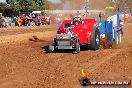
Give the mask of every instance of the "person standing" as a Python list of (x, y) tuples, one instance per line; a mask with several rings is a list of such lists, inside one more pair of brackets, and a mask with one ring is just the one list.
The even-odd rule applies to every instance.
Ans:
[(8, 17), (6, 17), (8, 16), (4, 17), (4, 22), (5, 22), (4, 26), (7, 27), (8, 23)]
[(0, 28), (3, 27), (4, 27), (4, 24), (3, 26), (4, 22), (3, 16), (1, 16), (0, 19)]
[(37, 18), (38, 20), (38, 24), (40, 27), (42, 19), (42, 18), (41, 14), (38, 14)]
[(127, 13), (123, 16), (125, 16), (125, 23), (127, 23), (129, 18), (129, 14)]
[(80, 17), (81, 18), (80, 12), (78, 11), (77, 10), (76, 17)]
[(17, 23), (18, 21), (18, 26), (22, 26), (23, 21), (20, 16), (19, 18), (18, 16)]
[(120, 17), (119, 23), (120, 21), (120, 27), (121, 29), (120, 28), (122, 36), (123, 36), (123, 34), (124, 22), (123, 17)]
[(58, 28), (59, 28), (61, 24), (61, 19), (59, 15), (57, 19), (58, 23)]

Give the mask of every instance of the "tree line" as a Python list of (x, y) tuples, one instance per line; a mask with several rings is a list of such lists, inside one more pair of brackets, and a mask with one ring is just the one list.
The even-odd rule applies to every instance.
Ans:
[[(55, 9), (55, 6), (52, 6), (55, 5), (47, 0), (6, 0), (6, 3), (0, 3), (0, 13), (4, 13), (2, 14), (6, 16), (9, 15), (19, 15), (24, 13), (28, 13), (27, 14), (33, 11), (38, 10), (42, 10), (49, 9), (51, 7)], [(118, 8), (129, 7), (132, 12), (132, 0), (105, 0), (106, 3), (108, 3), (108, 6), (115, 6), (113, 7)], [(65, 3), (67, 1), (71, 1), (69, 0), (61, 0), (62, 3)], [(57, 6), (62, 4), (60, 3), (61, 4), (57, 4), (56, 8), (57, 7), (59, 8), (62, 6)], [(85, 0), (84, 1), (85, 3)]]
[(4, 3), (0, 3), (0, 12), (4, 14), (2, 15), (8, 16), (13, 15), (28, 14), (33, 11), (37, 10), (41, 10), (48, 9), (47, 4), (48, 4), (48, 0), (6, 0), (6, 2)]

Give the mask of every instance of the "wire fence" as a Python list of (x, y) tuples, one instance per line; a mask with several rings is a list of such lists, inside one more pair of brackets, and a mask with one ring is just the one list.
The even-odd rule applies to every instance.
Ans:
[[(53, 14), (67, 14), (80, 12), (81, 13), (86, 13), (86, 10), (48, 10), (48, 13)], [(95, 13), (95, 14), (100, 12), (104, 12), (104, 10), (90, 10), (87, 12), (93, 14), (91, 13)]]

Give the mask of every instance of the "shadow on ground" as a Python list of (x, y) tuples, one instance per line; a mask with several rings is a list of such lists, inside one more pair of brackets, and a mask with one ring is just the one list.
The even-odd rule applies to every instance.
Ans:
[[(57, 50), (57, 49), (53, 52), (51, 53), (70, 53), (77, 54), (75, 51), (75, 49), (67, 49)], [(45, 52), (46, 53), (50, 53), (49, 50), (49, 45), (44, 45), (46, 46), (41, 47)], [(79, 52), (84, 51), (90, 51), (88, 50), (95, 51), (93, 50), (92, 50), (89, 48), (85, 46), (81, 46), (81, 51)]]

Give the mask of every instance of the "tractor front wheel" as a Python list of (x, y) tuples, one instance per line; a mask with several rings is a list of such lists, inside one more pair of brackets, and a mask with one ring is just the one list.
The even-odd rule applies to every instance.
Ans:
[(76, 52), (79, 53), (80, 51), (80, 44), (78, 43), (76, 43)]
[(54, 44), (50, 44), (49, 47), (49, 52), (52, 53), (55, 49)]

